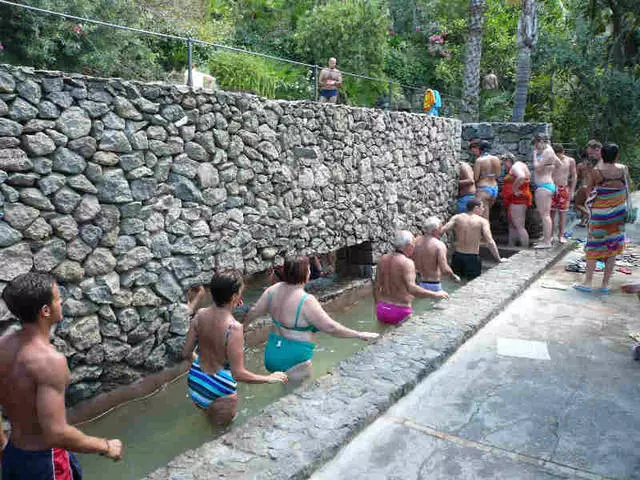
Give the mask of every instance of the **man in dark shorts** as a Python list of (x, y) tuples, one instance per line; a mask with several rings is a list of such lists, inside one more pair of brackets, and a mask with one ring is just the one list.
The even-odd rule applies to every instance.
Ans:
[(499, 262), (504, 261), (500, 257), (497, 247), (491, 233), (489, 222), (482, 215), (483, 204), (478, 198), (472, 198), (467, 204), (467, 212), (455, 215), (441, 230), (442, 235), (454, 229), (456, 236), (455, 252), (452, 258), (451, 267), (454, 273), (465, 279), (470, 280), (480, 276), (482, 267), (479, 251), (480, 243), (484, 238), (492, 254)]
[(60, 291), (53, 278), (46, 274), (28, 273), (14, 278), (4, 289), (2, 297), (9, 309), (22, 323), (22, 329), (0, 338), (0, 406), (8, 417), (11, 425), (11, 435), (2, 453), (2, 480), (77, 480), (81, 478), (80, 466), (71, 451), (82, 453), (98, 453), (116, 461), (122, 456), (122, 444), (120, 440), (100, 438), (88, 436), (67, 423), (65, 407), (65, 389), (71, 379), (65, 356), (55, 350), (49, 340), (49, 329), (62, 318)]
[(321, 70), (318, 81), (320, 92), (320, 101), (323, 103), (327, 102), (336, 104), (338, 96), (338, 91), (342, 84), (342, 74), (336, 67), (337, 60), (333, 57), (329, 59), (328, 67)]

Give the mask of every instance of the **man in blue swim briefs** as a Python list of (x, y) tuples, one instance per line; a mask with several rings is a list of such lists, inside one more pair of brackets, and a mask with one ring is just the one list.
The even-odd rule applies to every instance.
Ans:
[(342, 74), (336, 67), (337, 60), (333, 57), (329, 59), (328, 67), (323, 69), (322, 70), (319, 76), (318, 83), (321, 103), (337, 103), (338, 91), (342, 84)]
[(419, 286), (425, 289), (436, 292), (442, 290), (441, 281), (441, 274), (449, 275), (457, 282), (461, 281), (459, 276), (454, 273), (448, 263), (447, 256), (447, 245), (439, 239), (441, 223), (437, 217), (429, 217), (426, 221), (423, 227), (424, 235), (420, 236), (416, 241), (412, 258), (414, 260), (416, 271), (420, 276)]
[(533, 143), (534, 144), (533, 157), (534, 176), (536, 187), (535, 194), (535, 202), (542, 221), (543, 239), (533, 248), (550, 248), (552, 245), (552, 238), (553, 226), (551, 216), (551, 209), (553, 197), (556, 191), (556, 187), (553, 180), (554, 169), (561, 164), (553, 149), (548, 143), (548, 139), (546, 135), (539, 133), (534, 136)]
[(475, 198), (476, 191), (473, 168), (466, 162), (461, 162), (459, 176), (459, 193), (456, 207), (457, 213), (461, 213), (466, 212), (466, 207), (467, 203), (471, 198)]
[(16, 277), (4, 289), (2, 297), (8, 308), (21, 321), (22, 329), (0, 338), (0, 405), (9, 419), (11, 426), (11, 435), (2, 452), (2, 479), (19, 480), (81, 480), (81, 470), (76, 458), (70, 451), (82, 453), (97, 453), (117, 461), (122, 456), (122, 444), (120, 440), (88, 436), (67, 423), (65, 407), (65, 389), (71, 379), (65, 356), (56, 350), (50, 343), (49, 334), (51, 327), (62, 319), (60, 291), (52, 276), (39, 273), (26, 273)]
[(474, 166), (474, 177), (476, 189), (476, 196), (483, 204), (483, 217), (489, 221), (490, 209), (494, 204), (498, 194), (498, 186), (497, 179), (501, 172), (501, 163), (499, 158), (488, 153), (491, 146), (487, 140), (472, 140), (470, 144), (470, 150), (477, 157)]

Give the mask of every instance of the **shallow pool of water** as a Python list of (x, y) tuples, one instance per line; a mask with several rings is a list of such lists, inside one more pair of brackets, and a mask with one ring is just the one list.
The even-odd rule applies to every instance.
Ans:
[[(96, 455), (79, 455), (86, 478), (93, 480), (138, 479), (169, 462), (172, 458), (190, 449), (196, 448), (220, 435), (224, 430), (212, 427), (202, 412), (195, 407), (187, 395), (186, 376), (182, 376), (152, 396), (123, 405), (96, 420), (80, 425), (81, 429), (87, 434), (111, 438), (120, 438), (125, 445), (124, 459), (116, 464)], [(317, 346), (313, 359), (313, 370), (314, 378), (324, 375), (337, 363), (365, 347), (367, 343), (357, 340), (336, 338), (320, 333), (317, 337)], [(349, 327), (360, 330), (380, 332), (393, 327), (384, 326), (376, 320), (371, 290), (367, 289), (350, 305), (329, 309), (333, 319)], [(239, 404), (238, 415), (232, 426), (236, 427), (261, 411), (264, 407), (291, 391), (281, 385), (248, 385), (241, 382), (238, 386)], [(245, 362), (248, 369), (257, 373), (266, 373), (263, 364), (263, 345), (246, 349)], [(432, 308), (433, 302), (428, 300), (414, 300), (414, 313), (420, 313)], [(445, 282), (445, 289), (450, 293), (457, 286)]]

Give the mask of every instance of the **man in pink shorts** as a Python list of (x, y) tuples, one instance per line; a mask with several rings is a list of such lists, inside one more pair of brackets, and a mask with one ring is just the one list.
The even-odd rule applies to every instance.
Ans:
[(373, 292), (376, 305), (376, 315), (380, 322), (390, 324), (400, 324), (412, 314), (412, 301), (414, 297), (429, 298), (448, 298), (448, 294), (443, 291), (433, 292), (418, 286), (415, 281), (416, 273), (414, 262), (410, 258), (413, 253), (415, 240), (413, 234), (408, 231), (398, 231), (395, 236), (393, 244), (395, 251), (384, 255), (380, 258), (377, 266), (375, 282)]

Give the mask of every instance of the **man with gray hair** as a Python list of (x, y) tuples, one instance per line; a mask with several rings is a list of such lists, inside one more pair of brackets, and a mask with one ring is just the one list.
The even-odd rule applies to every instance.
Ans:
[(414, 237), (411, 232), (404, 230), (396, 232), (393, 244), (396, 251), (383, 255), (380, 259), (377, 266), (375, 282), (373, 292), (376, 305), (376, 315), (380, 322), (390, 324), (400, 324), (412, 314), (412, 301), (414, 297), (429, 298), (448, 298), (448, 294), (444, 291), (434, 292), (424, 289), (415, 283), (416, 272), (414, 263), (410, 258), (414, 251)]
[(424, 235), (417, 239), (412, 257), (415, 263), (416, 270), (420, 276), (419, 286), (428, 290), (436, 292), (442, 291), (441, 280), (441, 274), (450, 275), (456, 282), (460, 282), (460, 277), (454, 273), (448, 263), (447, 256), (447, 246), (439, 239), (440, 233), (441, 221), (436, 217), (432, 216), (427, 219), (424, 225)]

